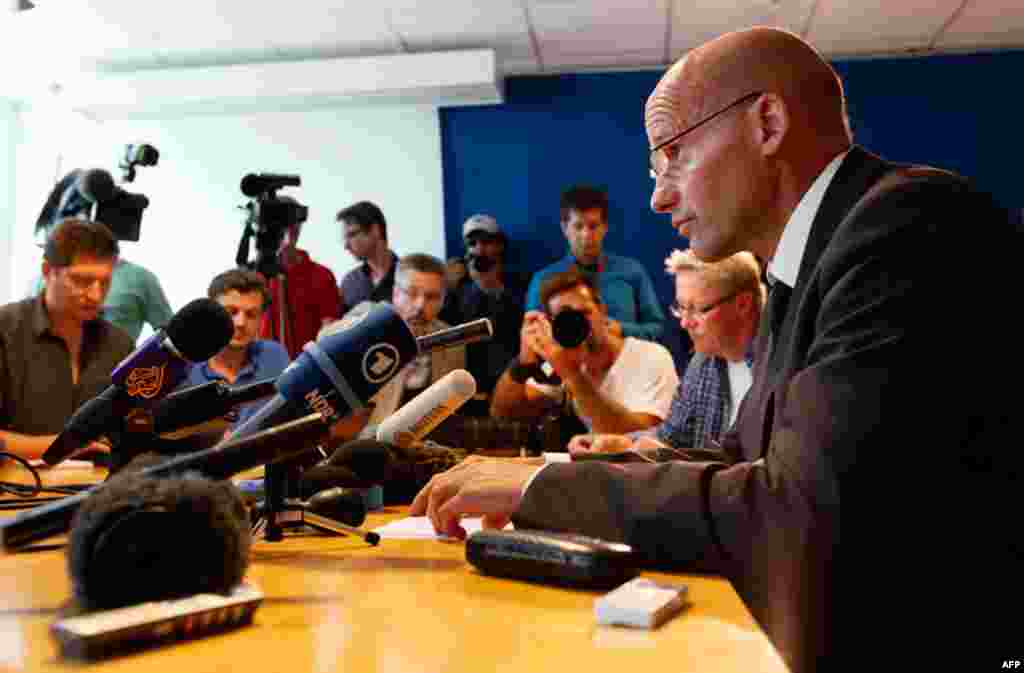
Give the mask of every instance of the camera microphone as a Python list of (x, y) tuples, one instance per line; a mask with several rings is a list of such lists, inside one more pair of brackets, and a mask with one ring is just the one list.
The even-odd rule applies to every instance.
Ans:
[(264, 173), (256, 174), (251, 173), (244, 176), (240, 183), (240, 189), (244, 195), (253, 198), (257, 197), (278, 188), (288, 186), (301, 186), (301, 178), (297, 175)]
[(116, 195), (117, 191), (113, 178), (108, 171), (101, 169), (90, 169), (82, 172), (78, 177), (77, 188), (80, 194), (87, 200), (93, 203), (101, 203), (109, 201)]

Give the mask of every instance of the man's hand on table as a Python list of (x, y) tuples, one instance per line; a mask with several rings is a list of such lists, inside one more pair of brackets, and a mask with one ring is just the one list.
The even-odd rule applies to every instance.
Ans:
[(438, 534), (461, 539), (466, 538), (466, 530), (459, 524), (462, 516), (480, 516), (485, 528), (502, 528), (509, 523), (511, 516), (519, 506), (525, 485), (540, 466), (532, 460), (471, 457), (445, 472), (434, 476), (417, 495), (409, 509), (412, 516), (427, 515)]

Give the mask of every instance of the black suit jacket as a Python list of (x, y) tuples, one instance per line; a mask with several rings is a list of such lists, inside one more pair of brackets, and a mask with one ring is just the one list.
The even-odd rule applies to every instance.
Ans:
[(1024, 636), (1008, 639), (1006, 610), (1020, 610), (1021, 550), (1015, 517), (1021, 470), (1022, 417), (1006, 384), (1020, 381), (1015, 315), (1020, 293), (1014, 282), (1024, 239), (1005, 211), (957, 175), (920, 167), (897, 167), (855, 147), (842, 163), (819, 208), (779, 335), (769, 335), (762, 321), (752, 385), (717, 460), (649, 465), (568, 464), (547, 466), (529, 488), (515, 518), (518, 526), (573, 530), (633, 545), (649, 562), (718, 570), (726, 574), (794, 672), (845, 669), (865, 661), (868, 670), (893, 670), (893, 659), (948, 664), (956, 654), (978, 670), (1020, 655)]

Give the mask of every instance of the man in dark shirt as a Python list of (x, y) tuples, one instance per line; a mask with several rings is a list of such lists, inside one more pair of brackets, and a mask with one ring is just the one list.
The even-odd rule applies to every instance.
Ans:
[[(118, 252), (117, 241), (107, 227), (99, 223), (70, 219), (60, 223), (49, 236), (45, 246), (42, 268), (45, 287), (37, 296), (0, 306), (0, 437), (9, 452), (31, 459), (39, 458), (78, 407), (98, 394), (110, 384), (110, 375), (115, 366), (133, 351), (133, 340), (127, 333), (99, 317), (109, 288)], [(79, 451), (109, 450), (104, 443), (96, 441)]]
[(380, 208), (368, 201), (361, 201), (341, 210), (337, 216), (337, 221), (341, 224), (346, 248), (352, 255), (362, 262), (360, 266), (347, 273), (343, 278), (340, 286), (342, 314), (363, 301), (391, 301), (395, 282), (395, 273), (398, 257), (388, 246), (386, 221)]
[(510, 362), (520, 351), (519, 339), (527, 281), (519, 275), (505, 270), (506, 237), (492, 216), (484, 214), (476, 214), (467, 219), (463, 226), (463, 236), (467, 250), (466, 263), (469, 277), (447, 296), (440, 318), (452, 326), (482, 318), (491, 319), (494, 334), (492, 339), (467, 346), (467, 368), (477, 381), (477, 395), (464, 406), (463, 413), (481, 416), (488, 415), (490, 396), (498, 380)]

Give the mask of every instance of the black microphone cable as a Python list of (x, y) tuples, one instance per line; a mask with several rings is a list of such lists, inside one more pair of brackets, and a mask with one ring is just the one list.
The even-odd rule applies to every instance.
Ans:
[[(38, 470), (25, 458), (6, 451), (0, 451), (0, 463), (5, 459), (11, 459), (25, 469), (31, 475), (34, 485), (0, 480), (0, 494), (11, 495), (20, 499), (11, 501), (0, 501), (0, 510), (31, 508), (40, 503), (61, 499), (64, 495), (75, 494), (91, 488), (93, 484), (71, 484), (56, 486), (44, 486)], [(53, 493), (62, 495), (52, 497), (40, 496), (44, 493)]]

